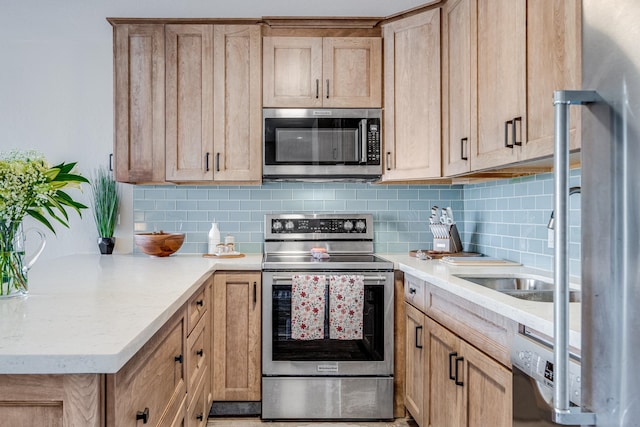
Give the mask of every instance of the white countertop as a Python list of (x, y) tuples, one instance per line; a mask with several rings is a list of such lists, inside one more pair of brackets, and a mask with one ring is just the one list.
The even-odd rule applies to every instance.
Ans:
[(116, 373), (188, 299), (203, 282), (208, 273), (218, 270), (261, 270), (262, 253), (241, 258), (215, 259), (192, 255), (178, 255), (162, 258), (156, 258), (143, 255), (74, 255), (36, 264), (29, 273), (29, 294), (27, 298), (0, 300), (0, 374)]
[[(74, 255), (36, 264), (29, 274), (30, 291), (28, 298), (0, 300), (0, 374), (116, 373), (188, 299), (202, 283), (209, 273), (218, 270), (261, 270), (262, 254), (252, 254), (243, 258), (223, 259), (204, 258), (197, 255), (179, 255), (163, 258), (156, 258), (143, 255)], [(553, 304), (520, 300), (458, 278), (453, 274), (532, 274), (550, 278), (550, 273), (523, 267), (452, 267), (435, 260), (424, 261), (403, 254), (382, 254), (384, 258), (394, 262), (396, 268), (549, 336), (553, 335)], [(580, 304), (571, 304), (571, 322), (570, 345), (580, 349)]]
[[(459, 278), (456, 274), (475, 275), (499, 275), (504, 273), (510, 275), (517, 275), (524, 274), (537, 276), (552, 280), (552, 273), (520, 266), (481, 266), (477, 267), (465, 266), (450, 266), (442, 263), (438, 260), (423, 260), (403, 254), (378, 254), (384, 258), (395, 263), (396, 269), (424, 280), (449, 292), (495, 312), (503, 316), (553, 338), (553, 304), (549, 303), (521, 300)], [(580, 349), (580, 334), (581, 316), (580, 303), (570, 303), (570, 333), (569, 340), (571, 346)]]

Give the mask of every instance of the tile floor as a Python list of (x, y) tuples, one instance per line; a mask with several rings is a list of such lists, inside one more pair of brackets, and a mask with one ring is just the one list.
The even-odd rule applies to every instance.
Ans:
[(313, 421), (281, 422), (263, 422), (258, 418), (209, 418), (207, 427), (297, 427), (417, 427), (417, 425), (412, 419), (396, 419), (395, 421), (383, 422), (319, 422)]

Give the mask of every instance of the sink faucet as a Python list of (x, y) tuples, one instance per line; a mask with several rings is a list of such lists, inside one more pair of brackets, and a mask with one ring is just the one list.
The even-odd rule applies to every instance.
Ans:
[[(552, 210), (549, 221), (547, 227), (549, 229), (554, 229), (555, 218), (554, 217), (554, 211)], [(581, 187), (579, 186), (573, 186), (575, 187), (570, 187), (569, 194), (570, 196), (577, 193), (581, 193)]]

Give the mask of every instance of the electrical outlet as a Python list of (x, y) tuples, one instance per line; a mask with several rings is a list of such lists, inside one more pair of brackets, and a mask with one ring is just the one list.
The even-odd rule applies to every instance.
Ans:
[(547, 243), (547, 247), (550, 248), (554, 248), (554, 230), (552, 229), (548, 229)]

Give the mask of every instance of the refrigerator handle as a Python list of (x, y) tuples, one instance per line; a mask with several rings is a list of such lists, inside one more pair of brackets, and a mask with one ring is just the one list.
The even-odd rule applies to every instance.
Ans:
[(569, 400), (570, 389), (569, 382), (569, 303), (568, 236), (569, 160), (569, 105), (583, 105), (601, 100), (600, 96), (594, 91), (582, 91), (567, 90), (563, 91), (554, 91), (554, 123), (555, 127), (554, 142), (554, 206), (555, 218), (554, 281), (555, 285), (554, 302), (554, 391), (552, 421), (559, 424), (568, 425), (596, 425), (596, 413), (582, 412), (582, 408), (570, 407)]

